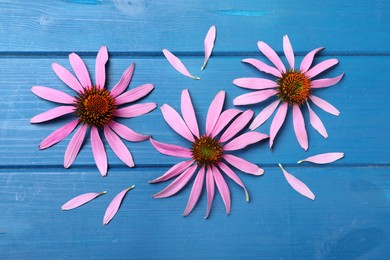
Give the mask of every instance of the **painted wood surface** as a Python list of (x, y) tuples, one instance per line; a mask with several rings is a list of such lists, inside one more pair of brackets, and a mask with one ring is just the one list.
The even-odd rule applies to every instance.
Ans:
[[(262, 1), (135, 1), (64, 0), (60, 1), (0, 1), (0, 198), (0, 259), (82, 259), (171, 258), (220, 259), (232, 258), (275, 259), (384, 259), (390, 252), (390, 183), (389, 179), (390, 95), (388, 88), (390, 5), (388, 1)], [(135, 143), (125, 142), (135, 158), (136, 167), (131, 169), (123, 165), (111, 150), (107, 149), (110, 167), (107, 178), (101, 177), (94, 163), (88, 139), (73, 166), (67, 170), (63, 168), (63, 156), (70, 137), (46, 151), (39, 151), (37, 146), (41, 140), (68, 120), (64, 118), (45, 124), (29, 125), (30, 117), (55, 106), (31, 94), (31, 86), (41, 85), (72, 93), (56, 76), (50, 65), (55, 61), (70, 69), (68, 54), (75, 51), (85, 60), (93, 78), (95, 56), (100, 46), (107, 45), (111, 59), (107, 67), (108, 88), (112, 88), (128, 65), (134, 62), (137, 68), (129, 88), (152, 82), (156, 89), (141, 102), (156, 102), (160, 108), (165, 102), (178, 109), (182, 88), (189, 88), (202, 131), (210, 101), (219, 90), (227, 90), (226, 108), (231, 108), (234, 97), (249, 91), (238, 88), (232, 84), (233, 79), (240, 77), (268, 77), (240, 61), (251, 56), (266, 61), (255, 46), (258, 40), (264, 40), (282, 54), (282, 37), (289, 34), (299, 62), (308, 51), (321, 46), (327, 47), (315, 60), (315, 64), (329, 58), (337, 58), (340, 63), (322, 76), (333, 77), (345, 72), (345, 78), (334, 87), (317, 91), (318, 95), (335, 105), (342, 112), (338, 118), (315, 108), (327, 128), (330, 138), (324, 139), (306, 122), (309, 138), (309, 150), (304, 153), (295, 139), (290, 113), (271, 153), (267, 141), (252, 146), (236, 154), (265, 168), (265, 175), (257, 178), (237, 171), (250, 193), (250, 203), (245, 203), (245, 195), (241, 188), (228, 179), (232, 197), (232, 213), (226, 216), (221, 196), (216, 195), (209, 220), (205, 220), (206, 195), (202, 194), (198, 204), (190, 216), (182, 217), (191, 189), (190, 185), (174, 197), (167, 199), (152, 199), (151, 195), (163, 189), (168, 184), (148, 184), (148, 180), (158, 177), (179, 159), (160, 155), (148, 142)], [(156, 140), (188, 146), (188, 142), (175, 134), (164, 121), (159, 108), (151, 113), (137, 118), (120, 121), (139, 132), (152, 135)], [(315, 202), (302, 197), (289, 187), (276, 163), (282, 163), (288, 171), (306, 183), (316, 195)], [(137, 187), (128, 193), (118, 214), (107, 227), (102, 225), (105, 208), (118, 192), (133, 184)], [(332, 151), (346, 152), (345, 158), (331, 165), (321, 166), (307, 164), (297, 165), (296, 161), (318, 153)], [(60, 206), (74, 196), (88, 192), (97, 192), (107, 190), (107, 194), (73, 211), (61, 212)], [(182, 76), (171, 67), (162, 55), (162, 48), (167, 48), (180, 57), (192, 73), (202, 79), (197, 81)], [(211, 25), (217, 25), (217, 37), (215, 50), (205, 70), (199, 71), (203, 61), (203, 39)], [(257, 114), (266, 104), (239, 108), (251, 108)], [(256, 130), (268, 134), (270, 122)], [(304, 116), (308, 120), (308, 111), (304, 110)]]

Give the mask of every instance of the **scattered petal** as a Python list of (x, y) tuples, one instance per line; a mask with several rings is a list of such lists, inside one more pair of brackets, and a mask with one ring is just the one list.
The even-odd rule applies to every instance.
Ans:
[(326, 164), (331, 163), (340, 159), (344, 157), (344, 153), (340, 152), (329, 152), (331, 153), (326, 153), (320, 154), (313, 156), (307, 158), (299, 161), (296, 163), (309, 162), (319, 164)]
[(298, 105), (294, 104), (293, 107), (293, 124), (295, 133), (298, 141), (301, 147), (306, 151), (308, 148), (308, 139), (307, 132), (306, 132), (304, 119), (301, 111)]
[(59, 128), (53, 132), (42, 141), (39, 145), (39, 149), (45, 149), (59, 142), (69, 135), (76, 127), (77, 126), (79, 122), (78, 120), (75, 120)]
[(177, 71), (186, 76), (196, 80), (198, 80), (201, 78), (193, 76), (179, 59), (168, 50), (164, 48), (163, 53), (164, 55), (168, 61)]
[(192, 153), (190, 149), (183, 147), (175, 145), (169, 144), (164, 143), (156, 141), (151, 138), (150, 137), (150, 141), (157, 151), (158, 150), (161, 153), (170, 156), (185, 158), (192, 158)]
[(301, 181), (286, 171), (285, 170), (281, 164), (279, 164), (279, 166), (283, 172), (284, 175), (286, 179), (293, 189), (294, 189), (299, 193), (304, 196), (312, 200), (316, 199), (315, 198), (315, 196), (309, 188)]
[(216, 28), (215, 26), (211, 26), (206, 36), (204, 41), (204, 45), (205, 57), (204, 62), (201, 68), (202, 71), (205, 68), (210, 57), (213, 49), (216, 36)]
[(254, 130), (260, 126), (265, 122), (266, 122), (276, 109), (280, 102), (280, 100), (276, 100), (262, 110), (254, 119), (249, 127), (250, 130)]
[(309, 112), (309, 114), (310, 122), (313, 127), (314, 128), (325, 138), (329, 137), (328, 136), (326, 129), (321, 120), (315, 113), (311, 108), (308, 102), (307, 103), (306, 101)]
[(104, 192), (94, 193), (87, 193), (79, 195), (73, 198), (64, 204), (61, 208), (63, 210), (70, 210), (78, 207), (83, 205), (101, 195), (106, 194), (106, 191), (102, 191)]
[(277, 90), (273, 89), (268, 89), (264, 90), (256, 91), (240, 95), (233, 100), (233, 104), (236, 105), (247, 105), (259, 103), (266, 100), (271, 97), (276, 95), (278, 93)]
[(74, 104), (75, 102), (75, 98), (61, 91), (54, 89), (46, 87), (40, 86), (35, 86), (30, 90), (36, 95), (46, 100), (63, 104)]
[(69, 168), (72, 164), (76, 158), (79, 151), (83, 143), (85, 136), (87, 128), (87, 124), (83, 124), (77, 131), (72, 138), (69, 143), (65, 152), (64, 161), (64, 166), (65, 168)]
[(277, 82), (268, 79), (260, 78), (238, 78), (233, 81), (233, 82), (236, 86), (248, 89), (260, 90), (264, 89), (273, 88), (277, 87)]
[(109, 126), (105, 126), (104, 129), (104, 134), (108, 143), (109, 144), (111, 148), (120, 160), (125, 163), (128, 167), (135, 167), (134, 162), (132, 156), (130, 152), (127, 148), (126, 146), (117, 135), (113, 132)]
[(189, 215), (195, 206), (198, 201), (199, 198), (202, 191), (204, 179), (205, 177), (205, 168), (203, 167), (201, 167), (195, 179), (189, 198), (186, 208), (183, 214), (183, 216), (185, 216)]
[(103, 219), (103, 225), (107, 225), (117, 213), (124, 198), (128, 191), (133, 190), (131, 189), (135, 188), (135, 185), (130, 186), (132, 187), (127, 188), (116, 195), (107, 208)]

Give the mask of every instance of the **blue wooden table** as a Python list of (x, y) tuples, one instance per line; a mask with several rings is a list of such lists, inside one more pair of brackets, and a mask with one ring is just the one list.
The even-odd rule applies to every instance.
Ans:
[[(87, 0), (26, 1), (0, 1), (0, 259), (124, 259), (128, 258), (261, 259), (383, 259), (390, 254), (390, 181), (389, 177), (390, 123), (389, 57), (390, 53), (390, 2), (385, 0), (327, 1), (300, 0), (296, 1), (204, 1)], [(233, 108), (233, 98), (248, 91), (232, 85), (233, 79), (241, 77), (260, 77), (264, 75), (248, 65), (241, 63), (242, 59), (251, 57), (266, 61), (255, 45), (258, 40), (266, 41), (283, 58), (282, 35), (289, 35), (299, 62), (308, 51), (321, 46), (327, 47), (315, 58), (315, 63), (331, 58), (339, 58), (339, 64), (322, 76), (334, 77), (344, 72), (345, 76), (337, 86), (319, 91), (321, 96), (342, 111), (339, 118), (317, 110), (329, 133), (329, 139), (324, 139), (306, 122), (310, 145), (307, 153), (300, 148), (295, 138), (290, 113), (271, 153), (267, 141), (241, 151), (238, 155), (263, 167), (266, 173), (260, 178), (237, 172), (249, 191), (251, 199), (247, 204), (241, 187), (227, 179), (232, 194), (232, 213), (227, 217), (220, 194), (215, 196), (210, 217), (205, 221), (206, 193), (202, 194), (194, 211), (187, 217), (181, 217), (191, 189), (190, 184), (173, 198), (157, 200), (150, 196), (164, 188), (167, 184), (148, 184), (148, 180), (158, 177), (180, 160), (159, 154), (148, 141), (137, 143), (126, 142), (134, 157), (136, 168), (128, 168), (108, 148), (109, 170), (107, 178), (101, 177), (94, 163), (90, 142), (86, 141), (71, 169), (63, 169), (63, 156), (70, 137), (49, 149), (40, 151), (37, 146), (48, 134), (64, 124), (63, 120), (33, 125), (29, 123), (30, 118), (55, 106), (36, 97), (30, 90), (32, 86), (41, 85), (72, 93), (56, 76), (51, 69), (51, 63), (56, 62), (70, 69), (68, 55), (75, 51), (84, 59), (93, 77), (96, 53), (102, 45), (108, 46), (110, 58), (107, 68), (107, 86), (112, 87), (132, 61), (137, 65), (130, 88), (152, 82), (156, 89), (142, 101), (157, 103), (159, 107), (166, 103), (179, 110), (181, 89), (186, 88), (190, 91), (199, 121), (203, 130), (208, 106), (217, 92), (224, 89), (227, 93), (225, 108)], [(156, 140), (188, 146), (184, 139), (174, 133), (164, 121), (160, 108), (147, 115), (121, 121), (138, 132), (152, 135)], [(311, 201), (299, 195), (287, 184), (277, 163), (282, 163), (288, 170), (308, 185), (316, 195), (316, 201)], [(118, 213), (109, 225), (102, 226), (104, 211), (115, 194), (134, 183), (137, 187), (128, 193)], [(82, 193), (104, 190), (109, 193), (86, 205), (71, 211), (61, 211), (60, 206), (71, 198)], [(305, 164), (299, 165), (295, 162), (311, 155), (332, 151), (345, 152), (345, 158), (327, 166)], [(217, 26), (217, 37), (214, 52), (205, 71), (198, 70), (203, 62), (203, 39), (211, 25)], [(200, 80), (192, 80), (176, 72), (168, 63), (160, 51), (165, 48), (173, 51)], [(268, 134), (270, 122), (256, 130)], [(257, 114), (265, 105), (249, 106)], [(306, 120), (309, 111), (303, 110)]]

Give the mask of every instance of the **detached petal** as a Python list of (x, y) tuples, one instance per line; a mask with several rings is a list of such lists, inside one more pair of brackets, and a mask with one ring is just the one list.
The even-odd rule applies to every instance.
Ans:
[(209, 135), (211, 134), (220, 116), (221, 112), (222, 111), (225, 99), (225, 91), (219, 91), (211, 103), (208, 110), (206, 121), (206, 134)]
[(326, 101), (316, 96), (312, 95), (309, 96), (309, 97), (312, 102), (319, 107), (325, 111), (329, 113), (334, 115), (339, 116), (340, 114), (339, 110), (332, 105)]
[(202, 191), (205, 175), (205, 168), (203, 167), (201, 167), (195, 179), (189, 198), (186, 208), (183, 214), (183, 216), (185, 216), (189, 215), (195, 206), (198, 201), (199, 198)]
[(231, 208), (231, 204), (230, 191), (223, 177), (217, 167), (213, 166), (212, 167), (213, 170), (212, 170), (215, 182), (220, 193), (225, 206), (227, 216), (228, 214), (229, 216)]
[(233, 81), (233, 82), (236, 86), (249, 89), (260, 90), (265, 89), (278, 87), (276, 81), (268, 80), (270, 79), (258, 78), (238, 78)]
[(337, 64), (338, 64), (338, 60), (336, 59), (331, 59), (323, 61), (312, 68), (305, 73), (306, 76), (310, 78), (312, 78), (316, 76), (324, 71)]
[(215, 192), (215, 186), (213, 174), (212, 169), (209, 167), (208, 166), (206, 173), (206, 181), (207, 199), (207, 209), (205, 218), (209, 218), (208, 217), (210, 213), (211, 207)]
[(150, 141), (155, 148), (155, 149), (161, 153), (169, 156), (185, 158), (192, 158), (192, 153), (190, 149), (183, 147), (175, 145), (169, 144), (164, 143), (156, 141), (151, 138), (150, 137)]
[(172, 167), (165, 173), (161, 176), (154, 180), (148, 182), (152, 184), (161, 182), (166, 181), (180, 174), (187, 169), (192, 165), (194, 161), (192, 160), (188, 160), (190, 161), (183, 161), (177, 164)]
[(133, 102), (138, 100), (144, 97), (150, 93), (154, 88), (154, 85), (152, 84), (145, 84), (130, 90), (120, 95), (116, 98), (115, 99), (115, 104), (117, 105), (121, 105), (127, 103)]
[(111, 96), (115, 98), (124, 92), (128, 86), (132, 78), (134, 70), (135, 64), (133, 63), (125, 70), (120, 80), (119, 81), (110, 92)]
[(276, 95), (277, 94), (277, 90), (273, 89), (268, 89), (266, 90), (256, 91), (244, 94), (237, 97), (233, 100), (233, 104), (236, 105), (247, 105), (259, 103), (264, 101), (271, 97)]
[(215, 26), (211, 26), (206, 36), (204, 41), (204, 45), (205, 57), (204, 62), (201, 68), (202, 71), (205, 68), (210, 57), (213, 49), (216, 36), (216, 28)]
[(320, 48), (315, 49), (307, 54), (302, 61), (300, 67), (300, 71), (304, 73), (308, 71), (313, 61), (315, 54), (324, 49), (324, 47), (320, 47)]
[(189, 129), (192, 133), (194, 135), (198, 138), (200, 137), (198, 124), (197, 121), (194, 109), (191, 98), (187, 89), (182, 90), (181, 101), (181, 110), (183, 117), (184, 120)]
[(224, 151), (233, 151), (242, 149), (249, 145), (256, 143), (264, 139), (269, 137), (268, 135), (257, 132), (247, 132), (237, 137), (225, 145), (223, 148)]
[(160, 107), (161, 111), (165, 120), (173, 130), (186, 139), (192, 142), (196, 141), (195, 140), (193, 135), (186, 124), (182, 118), (176, 110), (170, 106), (166, 104), (164, 104), (164, 105)]
[(76, 127), (78, 124), (79, 123), (78, 120), (75, 120), (59, 128), (53, 132), (42, 141), (39, 145), (39, 149), (45, 149), (59, 142), (69, 135)]
[(112, 121), (109, 123), (109, 127), (118, 135), (122, 138), (128, 141), (133, 142), (138, 142), (143, 141), (149, 139), (150, 136), (137, 133), (131, 129), (124, 125), (114, 121)]
[(242, 62), (250, 64), (255, 67), (259, 70), (266, 73), (270, 74), (279, 78), (282, 78), (282, 76), (281, 72), (277, 69), (268, 65), (261, 61), (256, 59), (250, 58), (242, 60)]
[(95, 126), (92, 126), (90, 135), (91, 141), (92, 150), (95, 162), (102, 176), (106, 176), (107, 172), (107, 166), (108, 168), (107, 161), (107, 157), (104, 145), (100, 137), (98, 130)]
[(117, 194), (114, 198), (110, 203), (106, 210), (103, 220), (103, 225), (107, 225), (117, 213), (124, 198), (128, 191), (133, 190), (131, 189), (135, 188), (135, 185), (129, 187)]
[(311, 81), (311, 85), (310, 87), (314, 89), (317, 88), (324, 88), (332, 86), (336, 84), (341, 80), (344, 75), (344, 73), (343, 72), (340, 76), (333, 78), (318, 79), (318, 80)]
[(105, 84), (106, 76), (105, 66), (108, 60), (108, 53), (107, 48), (106, 46), (102, 46), (99, 51), (97, 55), (95, 67), (96, 86), (101, 89), (104, 88)]
[(265, 42), (259, 41), (257, 44), (260, 51), (274, 64), (281, 73), (285, 73), (286, 71), (285, 67), (283, 63), (275, 51), (267, 44)]
[(33, 86), (31, 90), (33, 93), (39, 97), (49, 101), (55, 102), (63, 104), (74, 104), (75, 102), (75, 98), (69, 95), (68, 94), (58, 90), (46, 87), (40, 86)]
[(287, 102), (283, 102), (276, 113), (275, 117), (274, 117), (270, 127), (270, 146), (271, 150), (274, 142), (274, 140), (278, 132), (283, 124), (286, 117), (287, 112), (288, 108), (288, 104)]
[(224, 132), (221, 136), (220, 138), (220, 142), (223, 142), (221, 143), (228, 141), (232, 138), (247, 125), (252, 118), (254, 113), (253, 112), (252, 110), (248, 110), (244, 112), (233, 121), (230, 125)]
[(317, 164), (326, 164), (331, 163), (340, 159), (344, 157), (344, 153), (338, 152), (332, 152), (330, 153), (326, 153), (320, 154), (313, 156), (307, 158), (302, 160), (298, 161), (298, 163), (307, 162), (309, 162)]
[(137, 104), (118, 109), (114, 112), (114, 115), (118, 117), (126, 118), (130, 118), (140, 116), (148, 113), (152, 111), (157, 107), (156, 103), (149, 102), (151, 103), (145, 103)]
[(39, 123), (51, 120), (62, 116), (74, 112), (75, 108), (74, 106), (60, 106), (56, 107), (47, 111), (37, 115), (30, 119), (30, 123)]
[(104, 192), (94, 193), (87, 193), (79, 195), (70, 200), (63, 205), (62, 205), (61, 209), (64, 210), (70, 210), (78, 207), (83, 205), (101, 195), (106, 194), (106, 191), (102, 191)]
[(220, 116), (211, 134), (213, 138), (217, 135), (229, 124), (231, 120), (237, 116), (237, 115), (243, 111), (236, 109), (228, 109), (224, 111), (223, 111)]
[(76, 75), (81, 84), (84, 88), (91, 87), (92, 85), (88, 70), (87, 69), (85, 64), (81, 58), (75, 53), (73, 53), (69, 55), (69, 60), (74, 72), (75, 72)]
[(105, 137), (111, 148), (119, 159), (123, 162), (129, 167), (135, 167), (134, 162), (132, 156), (130, 152), (127, 148), (126, 146), (117, 135), (113, 132), (109, 126), (105, 126), (104, 129), (104, 133)]
[(293, 107), (293, 120), (294, 130), (298, 141), (301, 147), (306, 151), (308, 148), (308, 141), (307, 132), (306, 132), (304, 119), (301, 111), (298, 105), (294, 104)]
[(164, 48), (163, 53), (164, 55), (168, 61), (177, 71), (186, 76), (196, 80), (198, 80), (201, 78), (193, 76), (179, 59), (168, 50)]
[(79, 152), (84, 140), (87, 128), (87, 124), (83, 124), (77, 131), (72, 138), (69, 143), (65, 152), (64, 161), (64, 166), (65, 168), (69, 168), (72, 164), (76, 158)]
[(280, 100), (278, 99), (263, 109), (254, 119), (249, 127), (250, 130), (254, 130), (260, 126), (265, 122), (266, 122), (276, 109), (280, 102)]
[(221, 170), (226, 173), (227, 176), (229, 177), (240, 186), (244, 189), (245, 194), (246, 198), (246, 201), (249, 202), (249, 195), (247, 190), (239, 177), (235, 174), (233, 170), (224, 163), (223, 162), (219, 162), (218, 165)]
[(264, 170), (260, 168), (256, 165), (243, 159), (230, 154), (224, 154), (223, 157), (226, 161), (236, 168), (246, 173), (258, 176), (263, 174), (264, 172)]
[(294, 52), (291, 44), (289, 39), (287, 35), (286, 34), (283, 38), (283, 46), (284, 52), (289, 64), (291, 69), (294, 70), (295, 61)]
[(299, 193), (304, 196), (312, 200), (316, 199), (315, 198), (315, 196), (309, 188), (301, 181), (286, 171), (284, 169), (280, 163), (279, 165), (287, 181), (291, 186), (294, 189)]
[(60, 65), (56, 63), (52, 63), (52, 68), (56, 75), (67, 85), (75, 91), (79, 93), (83, 92), (83, 88), (80, 83), (67, 69)]
[(310, 107), (309, 103), (307, 101), (307, 106), (309, 111), (310, 121), (310, 122), (314, 129), (315, 129), (325, 138), (329, 137), (328, 136), (326, 129), (321, 120)]

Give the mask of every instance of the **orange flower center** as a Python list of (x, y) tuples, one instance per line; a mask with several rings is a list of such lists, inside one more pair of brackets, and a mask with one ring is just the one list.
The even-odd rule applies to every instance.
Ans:
[(213, 165), (217, 163), (221, 160), (223, 152), (222, 146), (221, 145), (219, 141), (212, 138), (208, 136), (201, 136), (200, 138), (195, 140), (192, 145), (192, 157), (199, 165), (204, 166), (208, 166)]
[(289, 71), (282, 75), (282, 78), (278, 79), (278, 89), (277, 87), (278, 94), (277, 94), (280, 100), (285, 101), (292, 105), (294, 104), (301, 105), (307, 100), (310, 94), (310, 86), (311, 82), (309, 78), (308, 78), (302, 73), (298, 71)]

